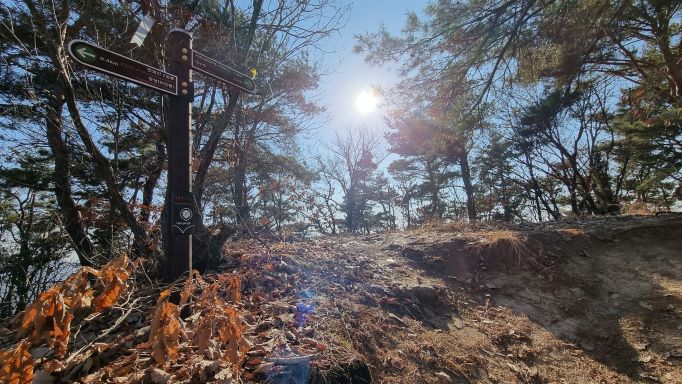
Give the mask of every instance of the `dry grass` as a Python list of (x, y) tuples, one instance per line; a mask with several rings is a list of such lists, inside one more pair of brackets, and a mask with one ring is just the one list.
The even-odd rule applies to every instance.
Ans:
[(626, 215), (633, 215), (648, 216), (655, 215), (656, 213), (666, 209), (662, 209), (654, 204), (641, 202), (632, 202), (634, 203), (624, 204), (621, 207), (621, 214)]
[(541, 260), (543, 256), (542, 247), (539, 242), (531, 240), (526, 236), (516, 231), (506, 229), (483, 232), (479, 232), (468, 234), (475, 239), (469, 245), (469, 249), (479, 254), (507, 258), (514, 258), (517, 265), (542, 266)]
[(557, 231), (562, 234), (572, 237), (576, 237), (585, 235), (583, 229), (579, 228), (561, 228), (557, 230)]
[(446, 224), (441, 223), (440, 227), (450, 231), (467, 233), (468, 232), (475, 232), (473, 233), (482, 232), (500, 230), (504, 230), (509, 228), (509, 224), (501, 222), (479, 222), (481, 221), (473, 222), (459, 220), (455, 220), (457, 221), (452, 221)]

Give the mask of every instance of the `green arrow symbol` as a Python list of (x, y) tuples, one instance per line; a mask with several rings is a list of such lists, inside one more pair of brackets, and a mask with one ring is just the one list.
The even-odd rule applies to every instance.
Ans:
[(95, 60), (96, 56), (96, 55), (93, 49), (87, 46), (83, 46), (79, 48), (74, 49), (80, 58), (86, 61), (90, 62)]

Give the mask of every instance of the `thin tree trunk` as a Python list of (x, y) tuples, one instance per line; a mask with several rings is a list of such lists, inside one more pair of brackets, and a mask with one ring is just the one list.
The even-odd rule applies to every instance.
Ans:
[(148, 223), (150, 221), (151, 205), (153, 201), (154, 191), (160, 178), (165, 160), (164, 147), (161, 143), (157, 143), (157, 153), (153, 165), (153, 167), (150, 171), (149, 175), (146, 180), (143, 187), (143, 192), (142, 205), (140, 213), (140, 221)]
[(461, 175), (464, 185), (465, 191), (467, 198), (467, 209), (468, 217), (470, 221), (477, 221), (477, 216), (475, 202), (475, 198), (474, 189), (471, 180), (471, 176), (468, 158), (466, 151), (462, 151), (462, 153), (459, 158), (460, 167)]
[(82, 266), (93, 266), (92, 258), (94, 253), (93, 246), (83, 227), (80, 213), (73, 199), (71, 187), (71, 180), (70, 151), (62, 139), (63, 121), (61, 117), (64, 103), (60, 100), (62, 94), (58, 94), (55, 100), (49, 104), (46, 113), (47, 140), (54, 156), (54, 172), (53, 176), (55, 196), (64, 221), (63, 225), (73, 243), (74, 249)]
[(248, 225), (250, 222), (250, 208), (248, 204), (247, 197), (246, 174), (246, 154), (243, 148), (237, 145), (237, 160), (233, 170), (233, 181), (234, 187), (233, 200), (237, 214), (237, 222), (240, 224), (244, 224)]

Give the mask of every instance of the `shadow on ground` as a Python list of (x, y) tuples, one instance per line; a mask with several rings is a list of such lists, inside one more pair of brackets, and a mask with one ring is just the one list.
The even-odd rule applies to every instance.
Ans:
[[(610, 231), (606, 228), (590, 233), (575, 230), (571, 232), (543, 232), (529, 238), (537, 252), (541, 243), (544, 256), (536, 265), (518, 265), (515, 258), (500, 262), (499, 248), (491, 253), (472, 252), (470, 244), (460, 239), (424, 246), (404, 246), (399, 253), (429, 276), (439, 278), (453, 291), (466, 290), (481, 308), (501, 307), (528, 318), (557, 337), (583, 350), (585, 354), (635, 381), (670, 382), (680, 373), (682, 342), (682, 266), (679, 249), (682, 232), (682, 218), (642, 223), (622, 231)], [(434, 310), (430, 305), (405, 313), (402, 307), (386, 307), (397, 314), (411, 316), (439, 329), (447, 329), (454, 312)], [(423, 312), (436, 313), (441, 322), (424, 321)], [(521, 337), (516, 341), (513, 336), (509, 342), (529, 343)]]

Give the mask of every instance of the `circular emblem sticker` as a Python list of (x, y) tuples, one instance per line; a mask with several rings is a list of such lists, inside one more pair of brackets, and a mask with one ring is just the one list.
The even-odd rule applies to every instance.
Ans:
[(180, 216), (184, 221), (188, 221), (192, 216), (192, 210), (188, 208), (182, 208), (180, 212)]

